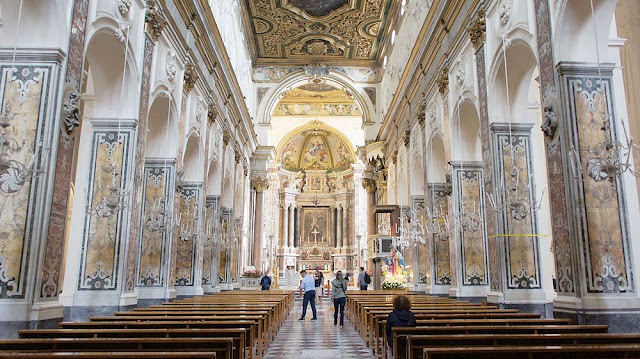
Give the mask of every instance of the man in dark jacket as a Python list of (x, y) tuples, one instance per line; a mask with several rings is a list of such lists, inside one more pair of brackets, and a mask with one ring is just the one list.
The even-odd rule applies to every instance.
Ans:
[[(399, 295), (393, 299), (393, 306), (394, 310), (388, 316), (386, 324), (386, 328), (387, 342), (391, 351), (394, 344), (393, 342), (392, 327), (405, 327), (416, 326), (416, 319), (413, 313), (410, 311), (411, 307), (411, 302), (407, 296)], [(403, 337), (399, 342), (399, 346), (396, 351), (399, 358), (404, 358), (406, 350), (406, 342)]]
[(270, 289), (271, 281), (270, 277), (265, 273), (260, 282), (262, 291), (263, 290), (268, 290)]

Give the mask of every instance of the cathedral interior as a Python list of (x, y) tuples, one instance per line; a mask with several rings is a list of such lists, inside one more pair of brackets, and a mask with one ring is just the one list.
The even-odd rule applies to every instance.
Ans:
[(396, 288), (463, 300), (481, 301), (587, 324), (606, 324), (618, 332), (640, 332), (640, 245), (632, 241), (640, 236), (640, 172), (635, 169), (640, 153), (633, 138), (640, 138), (640, 2), (629, 0), (0, 0), (0, 322), (0, 336), (26, 326), (39, 327), (63, 320), (84, 320), (90, 315), (224, 291), (255, 288), (262, 273), (271, 276), (274, 288), (297, 289), (302, 269), (320, 270), (330, 280), (338, 270), (349, 274), (351, 287), (362, 266), (372, 275), (372, 289)]

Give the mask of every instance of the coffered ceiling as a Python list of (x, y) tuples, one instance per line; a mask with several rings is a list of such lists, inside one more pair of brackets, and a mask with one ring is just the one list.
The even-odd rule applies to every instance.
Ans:
[(394, 0), (243, 0), (243, 19), (246, 34), (251, 34), (249, 47), (252, 54), (254, 65), (260, 66), (269, 65), (305, 65), (319, 62), (335, 66), (365, 66), (376, 67), (380, 65), (383, 46), (397, 17), (400, 1)]

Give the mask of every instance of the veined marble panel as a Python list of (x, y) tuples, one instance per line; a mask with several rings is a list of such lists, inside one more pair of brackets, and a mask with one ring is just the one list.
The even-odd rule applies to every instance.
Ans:
[(176, 276), (174, 281), (176, 286), (193, 286), (194, 284), (197, 235), (199, 226), (198, 209), (198, 205), (202, 188), (198, 185), (182, 185), (177, 191), (179, 204), (178, 206), (179, 210), (180, 226), (178, 233), (176, 253)]
[[(99, 121), (93, 121), (94, 129), (92, 135), (92, 142), (89, 171), (90, 171), (86, 202), (89, 206), (85, 219), (78, 290), (117, 290), (120, 256), (120, 246), (125, 235), (122, 230), (125, 222), (126, 205), (129, 201), (128, 185), (127, 181), (130, 164), (129, 160), (130, 152), (131, 128), (114, 128), (112, 123), (109, 128), (103, 128)], [(111, 208), (109, 203), (116, 203), (119, 207)], [(122, 193), (123, 202), (117, 199)], [(116, 198), (114, 202), (112, 195)]]
[(218, 241), (220, 236), (219, 213), (219, 196), (207, 196), (206, 199), (205, 213), (204, 232), (206, 237), (203, 246), (203, 259), (202, 282), (203, 285), (208, 285), (215, 284), (215, 280), (217, 276), (216, 259), (220, 247)]
[(454, 171), (455, 184), (454, 189), (457, 193), (455, 210), (457, 234), (460, 240), (461, 248), (461, 276), (463, 286), (479, 286), (488, 284), (486, 235), (484, 225), (485, 216), (484, 209), (483, 171), (481, 165), (455, 164)]
[(172, 163), (165, 163), (157, 160), (145, 162), (143, 190), (143, 205), (142, 212), (143, 224), (140, 230), (140, 239), (138, 252), (137, 286), (146, 287), (163, 287), (166, 281), (166, 274), (168, 255), (167, 251), (168, 247), (169, 233), (163, 225), (165, 220), (171, 220), (173, 204), (170, 199), (172, 191), (173, 173), (174, 169)]
[[(635, 291), (631, 277), (630, 252), (627, 229), (622, 184), (618, 177), (608, 180), (601, 177), (603, 173), (599, 168), (598, 158), (604, 155), (603, 145), (608, 138), (617, 139), (615, 128), (616, 117), (613, 111), (611, 88), (611, 71), (598, 70), (593, 68), (577, 69), (575, 74), (565, 76), (571, 114), (571, 129), (575, 145), (579, 155), (583, 180), (579, 185), (583, 197), (580, 201), (580, 208), (576, 209), (582, 214), (578, 219), (580, 240), (586, 265), (587, 289), (588, 293), (626, 293)], [(601, 128), (606, 122), (610, 128), (605, 131)], [(587, 73), (580, 74), (581, 70)]]
[(447, 233), (445, 218), (447, 217), (449, 202), (449, 198), (446, 192), (446, 184), (430, 184), (429, 192), (431, 196), (431, 213), (436, 214), (429, 220), (433, 221), (432, 226), (438, 230), (432, 234), (433, 248), (434, 283), (437, 285), (450, 285), (452, 281), (451, 266), (450, 245), (449, 241), (450, 237)]
[[(34, 209), (38, 184), (38, 177), (26, 178), (11, 168), (0, 170), (0, 299), (17, 298), (24, 298), (26, 293), (27, 271), (31, 255), (30, 251), (34, 226)], [(0, 90), (2, 115), (11, 118), (10, 127), (5, 130), (11, 142), (15, 138), (15, 144), (21, 148), (8, 154), (10, 160), (18, 161), (27, 166), (32, 162), (36, 169), (40, 164), (41, 147), (37, 145), (44, 134), (45, 127), (44, 118), (47, 110), (48, 96), (52, 65), (40, 64), (29, 65), (13, 64), (13, 75), (10, 64), (0, 64), (1, 78)]]
[(496, 151), (496, 156), (495, 160), (497, 180), (503, 190), (499, 192), (498, 204), (503, 204), (502, 209), (498, 214), (501, 234), (495, 237), (504, 239), (504, 263), (506, 270), (506, 287), (510, 289), (527, 289), (540, 288), (539, 247), (538, 247), (535, 188), (531, 174), (533, 170), (532, 166), (530, 142), (530, 126), (523, 130), (513, 127), (493, 126)]

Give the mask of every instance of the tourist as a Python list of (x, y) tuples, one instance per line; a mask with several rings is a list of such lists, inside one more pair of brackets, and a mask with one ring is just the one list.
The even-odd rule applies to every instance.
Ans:
[(324, 277), (322, 273), (318, 270), (316, 270), (315, 277), (315, 282), (316, 294), (318, 301), (319, 304), (323, 303), (322, 302), (322, 296), (324, 295), (323, 291), (324, 287), (323, 281), (324, 283)]
[(340, 328), (343, 328), (344, 322), (344, 309), (346, 302), (346, 298), (347, 282), (342, 276), (342, 272), (338, 271), (336, 274), (336, 278), (331, 282), (332, 288), (331, 298), (333, 302), (334, 308), (334, 327), (338, 322), (338, 313), (340, 313)]
[(315, 282), (313, 277), (307, 274), (306, 270), (301, 270), (300, 274), (303, 278), (300, 285), (300, 291), (304, 292), (303, 303), (303, 309), (302, 314), (299, 320), (304, 320), (306, 314), (307, 308), (307, 304), (310, 303), (313, 314), (312, 320), (316, 320), (317, 316), (315, 302)]
[[(416, 326), (416, 319), (413, 313), (410, 311), (411, 307), (411, 301), (406, 295), (398, 295), (393, 300), (393, 310), (389, 315), (387, 319), (386, 326), (387, 343), (389, 347), (389, 351), (393, 349), (393, 342), (392, 327), (405, 327)], [(397, 352), (402, 354), (404, 358), (406, 342), (401, 340), (397, 349)]]
[(271, 281), (270, 277), (265, 273), (261, 280), (260, 284), (261, 286), (261, 290), (268, 290), (270, 289)]
[[(360, 290), (366, 290), (368, 289), (368, 285), (369, 283), (367, 281), (368, 274), (365, 272), (364, 267), (360, 267), (360, 272), (358, 276), (358, 285), (360, 286)], [(370, 283), (370, 278), (369, 281)]]

